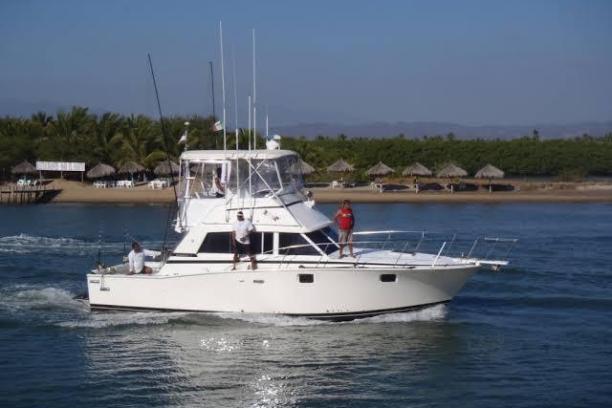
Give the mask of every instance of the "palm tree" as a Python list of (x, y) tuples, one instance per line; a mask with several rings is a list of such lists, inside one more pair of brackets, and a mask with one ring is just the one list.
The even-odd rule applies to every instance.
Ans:
[(110, 142), (117, 148), (114, 163), (124, 163), (128, 161), (133, 161), (143, 164), (149, 168), (156, 163), (151, 162), (158, 157), (161, 150), (159, 133), (152, 121), (148, 118), (142, 115), (136, 116), (132, 115), (125, 120), (121, 130), (112, 137)]

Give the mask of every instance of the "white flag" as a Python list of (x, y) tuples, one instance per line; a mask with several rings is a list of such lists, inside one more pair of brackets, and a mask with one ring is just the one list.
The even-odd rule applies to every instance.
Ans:
[(187, 131), (185, 131), (180, 138), (178, 142), (178, 144), (182, 144), (187, 142)]
[(224, 129), (223, 125), (221, 121), (218, 121), (214, 123), (213, 127), (214, 131), (220, 131)]

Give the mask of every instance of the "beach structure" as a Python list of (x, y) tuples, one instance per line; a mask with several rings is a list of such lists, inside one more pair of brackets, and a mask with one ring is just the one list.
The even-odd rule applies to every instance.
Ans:
[(459, 179), (468, 175), (467, 171), (459, 167), (452, 163), (450, 163), (445, 166), (437, 173), (437, 177), (442, 178), (448, 178), (450, 186), (451, 192), (452, 194), (454, 191), (454, 186), (451, 179)]
[(164, 176), (177, 175), (179, 172), (179, 165), (171, 161), (164, 160), (157, 165), (154, 170), (154, 174), (158, 176)]
[(133, 161), (127, 161), (118, 169), (117, 173), (120, 174), (129, 175), (129, 180), (121, 180), (120, 183), (122, 186), (129, 187), (134, 187), (134, 174), (145, 172), (145, 167)]
[(352, 172), (355, 170), (354, 166), (348, 163), (343, 159), (339, 159), (331, 165), (327, 167), (327, 172), (334, 173), (343, 173)]
[(58, 173), (59, 171), (60, 178), (64, 178), (64, 173), (80, 173), (80, 178), (82, 183), (84, 181), (85, 169), (85, 162), (76, 162), (54, 161), (36, 161), (36, 169), (39, 173), (41, 179), (43, 178), (43, 174), (54, 173)]
[(484, 179), (488, 179), (488, 184), (489, 192), (492, 192), (492, 179), (499, 179), (505, 176), (504, 172), (498, 168), (490, 164), (487, 164), (482, 168), (475, 174), (475, 178)]
[(129, 174), (131, 175), (145, 171), (145, 167), (133, 161), (129, 161), (125, 163), (118, 169), (117, 173), (122, 174)]
[(11, 169), (11, 173), (15, 175), (26, 175), (37, 174), (37, 170), (35, 166), (28, 162), (29, 161), (24, 160), (24, 161), (16, 165)]
[(409, 166), (404, 169), (402, 173), (403, 176), (409, 176), (414, 177), (414, 181), (415, 191), (417, 193), (419, 192), (418, 177), (426, 177), (432, 175), (432, 171), (420, 163), (416, 162)]
[(378, 163), (366, 171), (366, 176), (367, 174), (370, 178), (379, 177), (383, 177), (388, 175), (394, 173), (394, 170), (390, 167), (385, 164), (381, 161), (378, 162)]
[(87, 177), (90, 179), (94, 179), (108, 177), (114, 175), (116, 172), (115, 168), (107, 164), (102, 163), (98, 163), (97, 165), (90, 169), (87, 173)]
[(302, 173), (305, 176), (307, 176), (315, 172), (316, 170), (315, 168), (306, 162), (304, 160), (300, 159), (300, 165)]

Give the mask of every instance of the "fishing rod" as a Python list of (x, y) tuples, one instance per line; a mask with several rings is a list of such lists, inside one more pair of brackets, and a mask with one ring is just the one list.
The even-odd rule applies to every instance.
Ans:
[(170, 159), (167, 138), (168, 140), (168, 136), (161, 105), (159, 95), (157, 84), (150, 52), (147, 56), (154, 87), (159, 117), (162, 133), (162, 138), (171, 180), (174, 196), (174, 204), (170, 206), (167, 217), (166, 227), (164, 231), (164, 238), (162, 248), (162, 253), (165, 253), (168, 233), (171, 217), (174, 207), (178, 202), (178, 197), (175, 184), (173, 168), (172, 167), (172, 163)]

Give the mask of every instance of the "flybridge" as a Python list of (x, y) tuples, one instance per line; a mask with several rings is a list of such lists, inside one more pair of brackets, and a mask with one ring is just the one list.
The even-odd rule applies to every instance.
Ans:
[(221, 228), (230, 227), (229, 221), (234, 219), (237, 211), (246, 211), (247, 217), (257, 224), (259, 228), (280, 228), (303, 231), (324, 227), (332, 223), (328, 218), (318, 212), (308, 211), (315, 204), (302, 193), (303, 179), (300, 159), (296, 153), (288, 150), (244, 150), (230, 151), (214, 150), (200, 151), (185, 151), (181, 156), (178, 199), (179, 209), (176, 225), (177, 232), (185, 232), (198, 225), (215, 224)]

